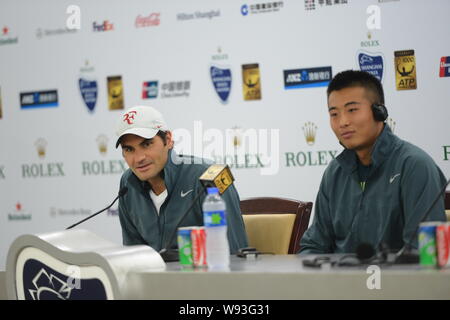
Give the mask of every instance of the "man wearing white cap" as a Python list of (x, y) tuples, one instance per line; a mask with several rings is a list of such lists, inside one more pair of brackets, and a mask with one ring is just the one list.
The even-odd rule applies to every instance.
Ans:
[[(121, 177), (120, 188), (127, 187), (129, 191), (119, 199), (119, 214), (124, 245), (146, 244), (158, 251), (166, 247), (168, 240), (172, 241), (170, 247), (176, 247), (176, 239), (169, 239), (181, 217), (193, 202), (195, 197), (203, 187), (198, 179), (209, 165), (205, 160), (176, 154), (173, 148), (174, 144), (171, 133), (160, 112), (149, 106), (137, 106), (127, 110), (122, 114), (117, 131), (118, 138), (116, 148), (121, 144), (123, 157), (130, 168)], [(221, 195), (227, 207), (228, 236), (231, 254), (237, 252), (239, 248), (247, 247), (247, 239), (239, 205), (240, 201), (236, 188), (232, 185)], [(192, 210), (186, 217), (180, 226), (203, 226), (203, 216), (201, 208), (205, 195), (202, 195), (196, 202)]]

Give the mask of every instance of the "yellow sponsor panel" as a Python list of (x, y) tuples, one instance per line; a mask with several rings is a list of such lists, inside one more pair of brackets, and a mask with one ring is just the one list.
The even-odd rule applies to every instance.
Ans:
[(113, 76), (107, 78), (108, 90), (108, 102), (109, 110), (117, 110), (124, 109), (124, 105), (123, 86), (121, 76)]
[(242, 65), (243, 83), (243, 94), (244, 100), (261, 100), (261, 86), (259, 66), (258, 64), (248, 64)]
[(403, 50), (394, 52), (395, 57), (396, 79), (396, 86), (397, 90), (408, 90), (417, 89), (416, 65), (414, 53), (414, 50)]

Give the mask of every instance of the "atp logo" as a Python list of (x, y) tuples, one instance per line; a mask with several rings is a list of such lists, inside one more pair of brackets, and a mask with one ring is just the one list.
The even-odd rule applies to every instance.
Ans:
[(126, 122), (131, 125), (135, 119), (136, 118), (134, 118), (137, 113), (136, 111), (131, 111), (129, 112), (125, 114), (124, 113), (124, 117), (123, 121)]

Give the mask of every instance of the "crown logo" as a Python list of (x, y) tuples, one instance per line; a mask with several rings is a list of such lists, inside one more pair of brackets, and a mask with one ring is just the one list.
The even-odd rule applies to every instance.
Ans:
[(235, 126), (232, 128), (233, 132), (233, 137), (232, 135), (233, 142), (233, 146), (236, 147), (240, 147), (242, 144), (242, 131), (240, 127), (236, 126)]
[(312, 144), (314, 146), (317, 127), (314, 123), (310, 122), (308, 122), (302, 127), (306, 140), (307, 144), (311, 146)]
[(37, 139), (39, 140), (36, 140), (35, 144), (38, 154), (39, 157), (41, 158), (45, 158), (46, 152), (47, 141), (45, 139), (41, 138)]
[(369, 30), (367, 33), (367, 38), (370, 40), (372, 38), (372, 34)]
[(393, 133), (394, 133), (395, 129), (396, 123), (393, 119), (389, 117), (387, 120), (387, 124), (390, 128)]
[(101, 134), (101, 135), (98, 136), (96, 140), (100, 154), (105, 155), (106, 155), (107, 151), (107, 149), (108, 139), (106, 135)]

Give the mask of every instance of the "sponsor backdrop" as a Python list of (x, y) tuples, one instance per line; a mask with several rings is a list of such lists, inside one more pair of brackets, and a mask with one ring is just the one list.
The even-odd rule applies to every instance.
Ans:
[[(117, 193), (120, 176), (127, 167), (119, 150), (115, 149), (115, 126), (124, 108), (139, 104), (154, 106), (162, 112), (175, 133), (177, 151), (206, 157), (230, 164), (241, 198), (256, 196), (278, 196), (314, 202), (323, 171), (342, 149), (331, 130), (327, 111), (326, 86), (336, 73), (345, 69), (362, 69), (370, 72), (383, 81), (389, 115), (388, 123), (397, 135), (425, 149), (442, 169), (446, 176), (450, 176), (450, 43), (448, 39), (449, 0), (382, 0), (182, 1), (95, 1), (27, 1), (3, 0), (0, 5), (0, 268), (4, 268), (8, 246), (18, 235), (60, 230), (109, 204)], [(116, 204), (110, 210), (81, 226), (117, 243), (122, 242)]]

